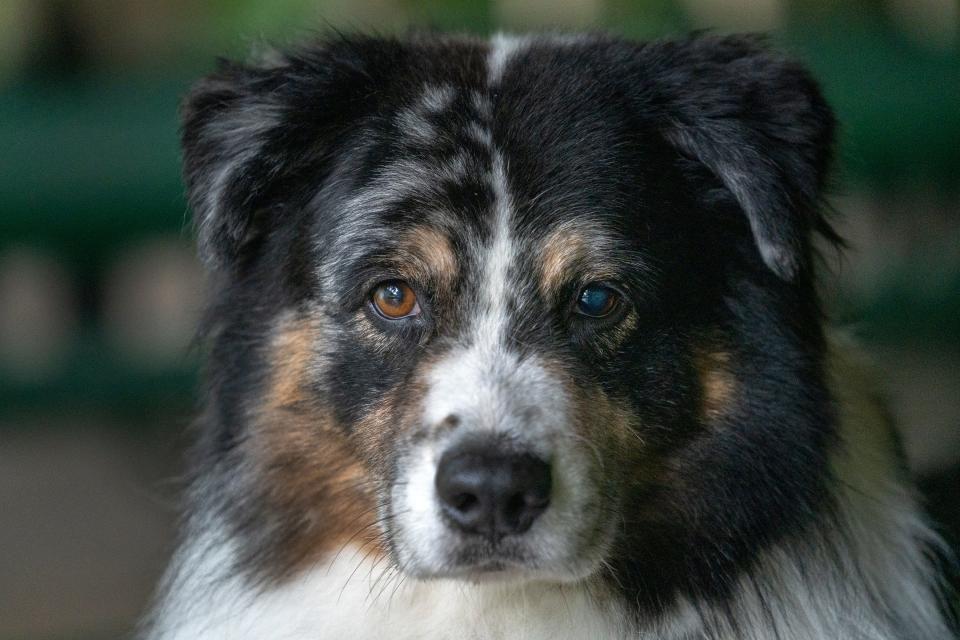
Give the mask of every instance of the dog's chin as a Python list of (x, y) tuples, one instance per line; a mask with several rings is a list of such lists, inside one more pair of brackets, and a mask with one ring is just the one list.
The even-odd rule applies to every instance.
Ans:
[(514, 563), (492, 560), (487, 562), (456, 566), (440, 569), (410, 568), (405, 570), (413, 576), (422, 580), (453, 580), (477, 585), (500, 584), (521, 584), (533, 582), (571, 582), (576, 581), (575, 576), (560, 576), (553, 572)]
[(545, 562), (538, 559), (535, 554), (500, 553), (493, 551), (461, 550), (436, 564), (419, 562), (415, 559), (400, 564), (401, 569), (412, 577), (424, 580), (455, 580), (473, 584), (519, 584), (537, 582), (545, 582), (565, 584), (576, 583), (588, 578), (599, 570), (602, 564), (601, 560), (575, 559), (565, 563)]

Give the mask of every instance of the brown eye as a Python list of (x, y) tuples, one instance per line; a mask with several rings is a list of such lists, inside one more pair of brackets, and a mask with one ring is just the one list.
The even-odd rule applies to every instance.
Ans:
[(415, 294), (408, 284), (402, 281), (390, 281), (379, 284), (373, 291), (371, 298), (372, 303), (378, 313), (385, 318), (394, 320), (417, 315), (420, 311)]

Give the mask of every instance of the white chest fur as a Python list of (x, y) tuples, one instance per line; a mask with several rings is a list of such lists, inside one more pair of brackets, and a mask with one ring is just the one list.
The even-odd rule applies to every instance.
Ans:
[(180, 577), (197, 588), (184, 588), (161, 610), (154, 638), (158, 640), (326, 639), (468, 639), (523, 638), (534, 640), (637, 637), (628, 627), (622, 607), (612, 602), (592, 597), (586, 587), (543, 585), (470, 584), (444, 580), (416, 582), (384, 568), (385, 561), (366, 560), (349, 548), (326, 566), (318, 566), (280, 587), (255, 590), (236, 579), (203, 579), (203, 564), (220, 562), (215, 551), (188, 571), (194, 578)]

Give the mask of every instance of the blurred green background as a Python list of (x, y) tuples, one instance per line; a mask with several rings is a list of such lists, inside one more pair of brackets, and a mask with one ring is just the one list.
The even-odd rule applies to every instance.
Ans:
[(832, 270), (823, 291), (835, 319), (850, 326), (872, 350), (900, 424), (910, 461), (949, 537), (960, 529), (960, 4), (955, 0), (456, 0), (432, 3), (391, 0), (0, 0), (0, 385), (0, 638), (113, 638), (125, 635), (142, 609), (170, 548), (184, 430), (193, 412), (198, 353), (191, 343), (201, 304), (204, 279), (193, 253), (188, 215), (179, 178), (176, 108), (190, 81), (211, 68), (216, 55), (242, 56), (263, 42), (294, 43), (329, 28), (397, 32), (420, 26), (485, 34), (497, 30), (599, 28), (642, 39), (698, 29), (771, 32), (774, 42), (807, 62), (821, 81), (843, 124), (834, 209), (852, 249), (842, 260), (826, 255)]

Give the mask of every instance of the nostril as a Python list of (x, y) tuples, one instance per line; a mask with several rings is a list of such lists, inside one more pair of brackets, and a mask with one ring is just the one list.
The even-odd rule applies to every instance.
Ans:
[(467, 493), (463, 493), (454, 497), (451, 503), (455, 509), (461, 512), (466, 512), (478, 507), (479, 507), (479, 500), (475, 495)]
[(491, 491), (488, 467), (481, 458), (468, 454), (443, 455), (437, 469), (435, 484), (441, 509), (448, 520), (464, 531), (477, 532), (491, 529), (494, 517), (494, 497)]
[(552, 487), (551, 471), (549, 465), (538, 458), (531, 456), (521, 456), (513, 462), (513, 492), (503, 504), (502, 515), (512, 532), (520, 533), (527, 530), (532, 524), (549, 506)]
[(509, 498), (502, 510), (502, 515), (505, 521), (510, 524), (513, 528), (517, 528), (522, 520), (527, 509), (528, 503), (526, 497), (522, 494), (515, 494)]

